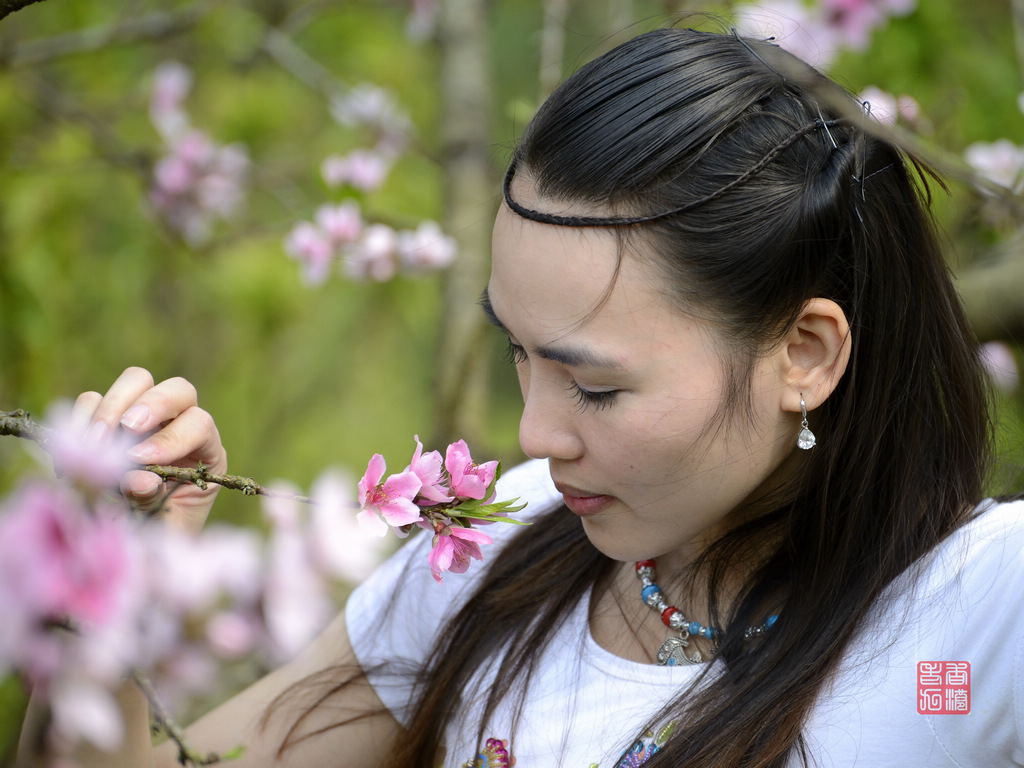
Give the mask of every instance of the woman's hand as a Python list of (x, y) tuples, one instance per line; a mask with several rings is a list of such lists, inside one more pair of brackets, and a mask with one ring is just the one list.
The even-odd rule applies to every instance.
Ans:
[[(104, 395), (94, 392), (83, 393), (76, 399), (72, 418), (99, 439), (119, 429), (138, 438), (127, 454), (136, 463), (196, 467), (201, 463), (212, 473), (225, 473), (227, 466), (226, 453), (212, 417), (198, 406), (196, 389), (184, 378), (171, 378), (156, 384), (150, 372), (135, 366), (124, 371)], [(212, 483), (206, 491), (188, 483), (164, 483), (158, 475), (142, 470), (130, 470), (123, 476), (120, 489), (128, 500), (146, 511), (158, 509), (169, 524), (195, 533), (202, 528), (219, 487)]]

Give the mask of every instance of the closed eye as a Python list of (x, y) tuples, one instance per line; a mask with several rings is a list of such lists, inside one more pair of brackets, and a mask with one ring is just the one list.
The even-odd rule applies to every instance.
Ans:
[(592, 391), (586, 390), (581, 387), (573, 380), (569, 386), (569, 390), (576, 402), (578, 411), (583, 412), (592, 406), (598, 411), (612, 406), (613, 405), (620, 390), (596, 391)]

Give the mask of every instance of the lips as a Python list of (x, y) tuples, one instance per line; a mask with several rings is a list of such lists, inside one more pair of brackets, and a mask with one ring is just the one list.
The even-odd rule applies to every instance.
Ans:
[(602, 494), (596, 494), (565, 484), (555, 481), (555, 487), (562, 495), (564, 504), (575, 514), (581, 517), (589, 517), (600, 513), (614, 501), (614, 497)]

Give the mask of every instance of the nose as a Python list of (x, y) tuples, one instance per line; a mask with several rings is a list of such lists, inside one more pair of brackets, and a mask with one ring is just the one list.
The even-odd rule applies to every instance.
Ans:
[(547, 458), (570, 460), (579, 458), (583, 452), (583, 442), (578, 431), (576, 421), (577, 412), (575, 403), (567, 394), (564, 387), (553, 381), (535, 380), (531, 382), (528, 374), (519, 376), (524, 400), (523, 412), (520, 420), (519, 439), (521, 447), (530, 458)]

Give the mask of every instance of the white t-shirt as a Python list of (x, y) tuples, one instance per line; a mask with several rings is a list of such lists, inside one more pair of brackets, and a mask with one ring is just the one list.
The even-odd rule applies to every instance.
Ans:
[[(813, 764), (825, 768), (915, 768), (1024, 766), (1024, 502), (988, 506), (984, 513), (954, 534), (888, 590), (810, 714), (804, 735)], [(699, 673), (699, 665), (663, 667), (621, 659), (598, 646), (589, 632), (587, 601), (581, 601), (549, 645), (535, 672), (510, 749), (519, 768), (613, 768), (645, 722)], [(483, 564), (474, 562), (467, 574), (447, 574), (441, 586), (432, 579), (427, 562), (431, 536), (417, 536), (353, 593), (346, 608), (347, 628), (363, 669), (400, 662), (421, 667), (434, 646), (437, 632), (468, 598), (486, 568), (486, 561), (519, 527), (497, 523), (485, 529), (494, 539)], [(475, 757), (479, 713), (493, 670), (483, 668), (463, 695), (462, 717), (446, 733), (446, 768), (456, 768)], [(546, 462), (532, 461), (510, 471), (499, 480), (498, 499), (517, 497), (531, 505), (518, 516), (527, 519), (550, 509), (560, 498), (549, 481)], [(400, 722), (407, 722), (410, 691), (407, 681), (383, 673), (369, 675), (379, 696)], [(485, 736), (506, 740), (512, 733), (512, 712), (501, 707), (486, 726)], [(658, 738), (652, 733), (637, 750)]]

